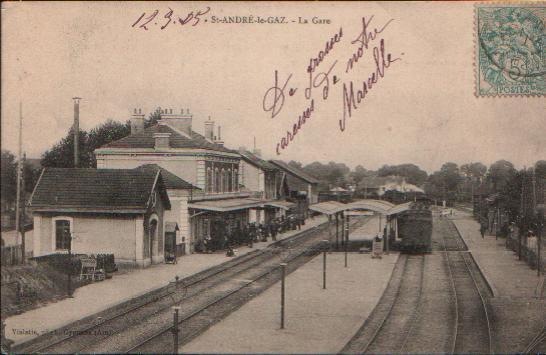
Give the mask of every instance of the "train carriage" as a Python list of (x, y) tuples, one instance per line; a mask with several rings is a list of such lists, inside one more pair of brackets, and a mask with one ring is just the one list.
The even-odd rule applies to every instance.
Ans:
[(417, 253), (430, 252), (432, 249), (432, 242), (431, 238), (432, 232), (432, 214), (430, 209), (423, 205), (419, 204), (414, 204), (411, 209), (402, 213), (398, 217), (398, 232), (401, 239), (400, 246), (400, 251), (408, 253)]

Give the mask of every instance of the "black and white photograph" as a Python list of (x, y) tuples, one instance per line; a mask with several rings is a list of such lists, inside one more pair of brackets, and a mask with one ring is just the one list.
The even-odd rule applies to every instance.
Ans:
[(185, 353), (190, 354), (443, 354), (546, 353), (546, 243), (545, 239), (546, 151), (546, 3), (542, 1), (366, 1), (189, 1), (3, 1), (1, 15), (1, 354)]

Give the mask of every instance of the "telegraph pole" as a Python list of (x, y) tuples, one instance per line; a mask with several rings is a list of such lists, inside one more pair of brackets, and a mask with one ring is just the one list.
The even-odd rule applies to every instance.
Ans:
[(80, 97), (73, 97), (74, 103), (74, 121), (73, 125), (74, 137), (74, 166), (76, 169), (79, 165), (79, 103), (81, 99)]
[[(19, 108), (20, 113), (19, 118), (19, 140), (18, 153), (17, 170), (16, 193), (16, 218), (15, 222), (16, 234), (16, 241), (19, 241), (19, 237), (21, 230), (21, 224), (20, 222), (21, 218), (20, 214), (21, 204), (21, 186), (22, 164), (22, 119), (23, 121), (22, 112), (22, 102), (20, 102)], [(23, 260), (24, 258), (24, 248), (23, 250)]]
[(26, 153), (23, 154), (23, 159), (21, 171), (21, 180), (22, 198), (21, 207), (22, 211), (20, 220), (21, 228), (20, 226), (21, 234), (21, 249), (22, 257), (21, 261), (24, 265), (26, 261), (25, 258), (26, 254), (25, 233), (25, 223), (26, 209), (25, 207), (26, 203), (25, 188), (25, 184), (24, 165), (26, 161)]

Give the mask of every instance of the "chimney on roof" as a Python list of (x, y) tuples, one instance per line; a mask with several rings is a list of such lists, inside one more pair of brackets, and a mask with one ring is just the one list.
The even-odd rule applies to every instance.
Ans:
[(130, 118), (131, 134), (135, 134), (143, 131), (144, 129), (144, 121), (145, 115), (143, 114), (141, 109), (137, 109), (135, 108)]
[(257, 156), (260, 157), (261, 157), (261, 150), (256, 148), (256, 138), (254, 135), (253, 139), (254, 137), (253, 144), (253, 148), (252, 153)]
[(215, 137), (214, 143), (222, 146), (224, 145), (224, 141), (221, 138), (221, 126), (218, 126), (218, 135), (219, 136)]
[(211, 120), (210, 116), (209, 116), (207, 121), (205, 121), (205, 138), (211, 141), (214, 141), (214, 121)]
[(176, 110), (170, 109), (165, 109), (160, 111), (160, 123), (167, 125), (174, 129), (184, 133), (191, 136), (192, 128), (192, 113), (191, 115), (188, 108), (186, 111), (183, 109), (180, 110), (180, 114), (176, 113)]
[(156, 150), (161, 149), (169, 148), (170, 146), (169, 141), (171, 133), (154, 133), (153, 136), (155, 142), (154, 146)]

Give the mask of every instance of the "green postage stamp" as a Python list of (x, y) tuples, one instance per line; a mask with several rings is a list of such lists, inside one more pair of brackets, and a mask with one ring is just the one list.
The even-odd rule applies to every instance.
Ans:
[(546, 62), (544, 45), (546, 40), (544, 25), (546, 9), (546, 2), (538, 3), (477, 4), (475, 9), (476, 43), (475, 63), (476, 75), (476, 96), (485, 96), (542, 95), (546, 94), (545, 83)]

